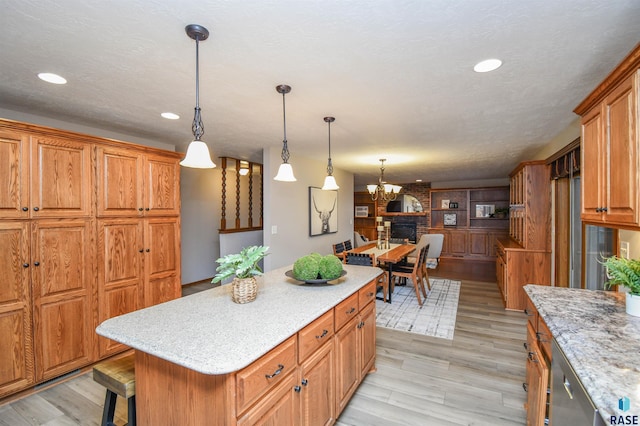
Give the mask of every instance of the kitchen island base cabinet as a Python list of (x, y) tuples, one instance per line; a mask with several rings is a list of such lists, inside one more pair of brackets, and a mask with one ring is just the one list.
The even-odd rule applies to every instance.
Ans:
[[(293, 425), (318, 426), (334, 424), (341, 409), (345, 406), (365, 374), (375, 370), (375, 293), (377, 276), (334, 307), (317, 318), (248, 366), (231, 373), (214, 375), (204, 374), (138, 350), (136, 352), (136, 402), (137, 420), (138, 424), (169, 425), (181, 424), (214, 426), (243, 425)], [(341, 392), (344, 383), (346, 392)]]

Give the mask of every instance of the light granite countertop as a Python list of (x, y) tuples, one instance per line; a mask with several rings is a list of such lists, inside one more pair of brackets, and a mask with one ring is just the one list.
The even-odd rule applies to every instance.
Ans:
[(291, 266), (280, 268), (266, 273), (258, 279), (258, 295), (254, 301), (246, 304), (236, 304), (231, 299), (231, 285), (226, 285), (106, 320), (95, 331), (100, 335), (125, 344), (133, 348), (204, 374), (226, 374), (242, 369), (297, 332), (368, 283), (383, 271), (378, 268), (344, 265), (347, 275), (327, 284), (305, 284), (287, 277), (285, 273)]
[[(528, 285), (524, 288), (586, 390), (604, 420), (608, 423), (611, 415), (615, 416), (640, 414), (640, 317), (629, 316), (625, 311), (625, 293), (561, 288), (535, 285)], [(618, 399), (625, 396), (630, 399), (633, 412), (623, 412), (618, 409)]]

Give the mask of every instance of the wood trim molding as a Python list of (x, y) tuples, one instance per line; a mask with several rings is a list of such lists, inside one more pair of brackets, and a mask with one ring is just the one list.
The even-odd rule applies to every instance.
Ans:
[(634, 72), (640, 67), (640, 42), (613, 70), (574, 110), (575, 113), (582, 116), (595, 105), (601, 101), (610, 90)]

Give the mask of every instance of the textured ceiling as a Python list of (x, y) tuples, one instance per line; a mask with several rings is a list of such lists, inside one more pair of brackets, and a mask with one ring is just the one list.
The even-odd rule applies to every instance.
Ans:
[[(380, 158), (388, 158), (385, 176), (393, 182), (502, 178), (520, 161), (528, 159), (576, 118), (572, 110), (640, 40), (640, 0), (483, 0), (396, 0), (330, 1), (236, 0), (232, 1), (136, 0), (95, 1), (77, 0), (3, 0), (0, 18), (0, 108), (43, 115), (174, 144), (181, 151), (191, 139), (191, 123), (195, 101), (195, 42), (184, 33), (186, 24), (197, 23), (209, 28), (210, 38), (200, 44), (200, 104), (206, 132), (204, 138), (216, 157), (223, 155), (261, 161), (262, 148), (282, 144), (282, 99), (274, 87), (284, 82), (294, 89), (286, 96), (288, 141), (294, 167), (296, 156), (327, 158), (327, 114), (337, 117), (331, 128), (333, 166), (356, 173), (356, 185), (377, 179)], [(495, 56), (505, 64), (494, 73), (478, 74), (471, 70), (477, 61)], [(63, 86), (49, 85), (35, 78), (42, 71), (60, 73), (70, 82)], [(183, 118), (173, 121), (160, 118), (160, 112), (175, 111)]]

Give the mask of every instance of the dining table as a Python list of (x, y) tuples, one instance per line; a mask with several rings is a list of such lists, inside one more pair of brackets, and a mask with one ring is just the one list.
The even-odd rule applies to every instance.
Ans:
[(391, 303), (392, 296), (391, 291), (391, 283), (394, 265), (402, 261), (412, 252), (416, 249), (416, 245), (409, 243), (399, 244), (391, 243), (387, 245), (382, 241), (380, 248), (377, 242), (372, 242), (348, 251), (351, 252), (370, 254), (374, 254), (376, 261), (386, 264), (388, 269), (389, 289), (389, 293), (388, 302)]

